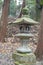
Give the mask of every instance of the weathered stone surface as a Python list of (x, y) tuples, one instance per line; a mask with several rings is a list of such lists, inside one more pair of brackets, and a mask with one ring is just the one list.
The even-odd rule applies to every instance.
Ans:
[(34, 63), (23, 63), (15, 62), (15, 65), (37, 65)]
[[(18, 65), (22, 65), (23, 64), (23, 65), (31, 65), (33, 64), (36, 63), (36, 58), (35, 55), (33, 53), (24, 53), (23, 55), (22, 53), (15, 53), (13, 54), (13, 58), (15, 60), (15, 63), (17, 63)], [(19, 64), (18, 63), (19, 63)]]
[[(12, 52), (15, 52), (15, 48), (19, 46), (19, 44), (17, 43), (11, 43), (10, 41), (7, 43), (0, 43), (0, 65), (16, 65), (12, 62), (14, 61), (12, 58)], [(32, 50), (33, 47), (33, 52), (37, 46), (32, 43), (30, 43), (29, 46)], [(38, 63), (36, 60), (36, 65), (43, 65), (43, 60), (42, 61), (38, 61)], [(9, 48), (10, 48), (12, 49), (7, 49), (7, 51), (5, 47), (6, 47), (7, 44), (9, 47)], [(11, 45), (9, 46), (9, 45), (10, 43)], [(23, 63), (22, 65), (24, 65)], [(11, 48), (11, 46), (12, 46), (12, 47)], [(35, 46), (36, 46), (36, 47), (35, 48)], [(9, 53), (9, 51), (10, 51), (10, 52)], [(20, 65), (21, 65), (21, 64), (20, 63)], [(27, 64), (26, 63), (26, 65), (27, 65)], [(29, 64), (28, 63), (28, 65), (29, 65)], [(34, 65), (35, 65), (35, 64), (34, 63)]]

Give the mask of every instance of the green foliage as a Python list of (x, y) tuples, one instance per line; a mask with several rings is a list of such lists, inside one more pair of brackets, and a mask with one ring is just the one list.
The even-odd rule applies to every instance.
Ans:
[[(29, 12), (28, 17), (29, 17), (35, 20), (39, 21), (40, 20), (40, 9), (37, 8), (36, 5), (37, 3), (36, 3), (36, 0), (25, 0), (26, 1), (26, 5), (28, 7), (29, 10), (28, 11)], [(40, 0), (41, 1), (41, 0)], [(43, 0), (42, 0), (43, 1)]]
[(28, 15), (28, 8), (26, 7), (22, 9), (23, 16), (24, 15)]
[(36, 6), (36, 0), (26, 0), (26, 6), (27, 6), (29, 10), (28, 9), (29, 14), (28, 14), (30, 18), (34, 19), (35, 21), (36, 15), (36, 8), (35, 10)]
[[(28, 13), (28, 17), (29, 17), (35, 20), (39, 20), (40, 16), (40, 10), (36, 8), (36, 0), (24, 0), (26, 1), (26, 5), (25, 9), (24, 7), (22, 11), (23, 15), (27, 15)], [(9, 14), (14, 16), (18, 16), (20, 11), (21, 11), (21, 5), (19, 1), (19, 5), (16, 5), (15, 0), (10, 0), (10, 3)], [(43, 5), (43, 0), (40, 0), (40, 4)], [(23, 0), (18, 0), (21, 1)]]
[(35, 4), (36, 6), (36, 0), (26, 0), (26, 5), (28, 5), (28, 7), (32, 6), (32, 8)]
[(14, 16), (16, 13), (16, 2), (14, 0), (10, 0), (10, 5), (9, 10), (9, 14)]
[(43, 0), (40, 0), (40, 4), (43, 5)]
[(0, 0), (0, 4), (2, 4), (2, 0)]
[(0, 0), (0, 10), (2, 6), (2, 0)]

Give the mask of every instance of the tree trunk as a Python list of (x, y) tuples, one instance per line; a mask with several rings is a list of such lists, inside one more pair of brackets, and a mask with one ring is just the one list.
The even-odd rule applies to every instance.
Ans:
[(2, 18), (1, 23), (2, 23), (0, 33), (0, 41), (3, 42), (4, 42), (4, 39), (6, 35), (7, 28), (7, 24), (8, 14), (9, 4), (10, 0), (4, 0), (3, 8), (2, 12), (2, 16), (1, 20)]
[(20, 14), (18, 18), (21, 18), (22, 14), (22, 10), (25, 6), (25, 0), (23, 0), (22, 8)]
[(37, 58), (42, 59), (43, 57), (43, 10), (42, 8), (42, 12), (40, 25), (39, 37), (38, 44), (37, 48), (35, 52)]

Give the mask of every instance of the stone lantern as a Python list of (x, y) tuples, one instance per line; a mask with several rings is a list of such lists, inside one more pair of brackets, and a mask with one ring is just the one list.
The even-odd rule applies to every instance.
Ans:
[(20, 38), (21, 46), (15, 50), (17, 51), (17, 52), (13, 54), (13, 57), (15, 65), (35, 65), (36, 63), (36, 58), (34, 54), (30, 48), (28, 46), (29, 39), (33, 37), (34, 35), (33, 34), (28, 31), (30, 31), (30, 27), (33, 25), (37, 25), (39, 23), (29, 18), (26, 18), (24, 17), (22, 18), (17, 19), (15, 22), (12, 23), (16, 26), (18, 26), (19, 30), (19, 33), (15, 34), (15, 38), (16, 37)]

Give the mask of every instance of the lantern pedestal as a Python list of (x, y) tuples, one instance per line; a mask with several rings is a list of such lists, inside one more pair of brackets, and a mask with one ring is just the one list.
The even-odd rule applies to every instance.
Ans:
[(14, 64), (17, 65), (35, 65), (36, 63), (36, 58), (34, 54), (32, 53), (22, 53), (16, 52), (18, 53), (14, 53), (13, 56), (14, 61), (15, 59)]
[(15, 50), (17, 51), (17, 52), (13, 54), (13, 58), (15, 62), (13, 63), (16, 65), (35, 65), (36, 63), (36, 58), (34, 54), (33, 55), (32, 51), (28, 46), (29, 38), (33, 37), (33, 35), (31, 34), (16, 34), (15, 36), (19, 38), (20, 38), (21, 44), (21, 46)]

